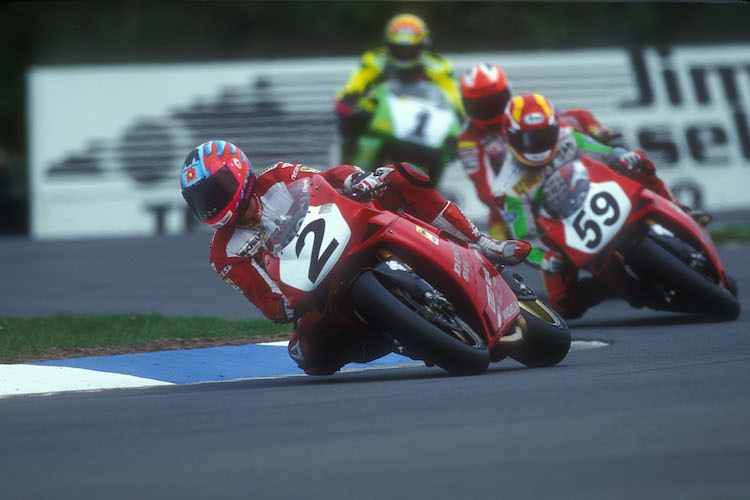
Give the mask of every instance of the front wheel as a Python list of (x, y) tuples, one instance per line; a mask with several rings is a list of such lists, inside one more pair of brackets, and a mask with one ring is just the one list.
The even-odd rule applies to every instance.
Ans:
[(407, 353), (439, 366), (452, 374), (465, 375), (482, 373), (487, 369), (490, 357), (489, 352), (483, 339), (464, 321), (453, 312), (451, 307), (436, 307), (416, 299), (393, 283), (382, 284), (372, 271), (364, 271), (351, 286), (351, 295), (358, 311), (368, 323), (381, 329), (405, 347)]
[[(720, 286), (660, 245), (648, 236), (640, 241), (631, 254), (631, 265), (642, 278), (657, 283), (667, 302), (660, 308), (677, 311), (702, 313), (720, 321), (736, 320), (741, 308), (738, 300), (732, 291)], [(736, 283), (733, 288), (736, 293)]]
[(526, 331), (518, 349), (511, 357), (526, 366), (533, 368), (554, 366), (563, 360), (569, 351), (571, 343), (571, 335), (567, 325), (563, 318), (549, 306), (540, 300), (520, 300), (521, 316), (526, 323)]

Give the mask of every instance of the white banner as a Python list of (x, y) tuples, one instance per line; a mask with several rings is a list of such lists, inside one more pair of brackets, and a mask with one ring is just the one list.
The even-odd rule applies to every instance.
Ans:
[[(194, 223), (181, 197), (178, 178), (183, 159), (192, 148), (211, 138), (228, 139), (245, 150), (259, 173), (265, 166), (283, 160), (328, 169), (335, 149), (336, 123), (332, 108), (333, 95), (357, 65), (357, 58), (320, 59), (252, 63), (98, 66), (31, 69), (28, 78), (31, 185), (31, 233), (34, 238), (63, 238), (168, 234), (188, 230)], [(488, 61), (504, 67), (515, 92), (540, 92), (562, 107), (586, 107), (600, 120), (623, 134), (624, 141), (631, 149), (643, 149), (656, 160), (658, 172), (686, 203), (716, 211), (750, 209), (750, 198), (746, 192), (750, 177), (750, 44), (627, 51), (615, 49), (475, 54), (448, 54), (458, 75), (477, 62)], [(441, 187), (481, 224), (486, 212), (459, 166), (454, 165), (447, 172)]]

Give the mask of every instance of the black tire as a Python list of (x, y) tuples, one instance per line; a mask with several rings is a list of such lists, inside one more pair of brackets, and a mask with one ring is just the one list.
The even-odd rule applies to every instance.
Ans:
[(571, 335), (566, 322), (561, 316), (548, 305), (539, 299), (532, 301), (519, 301), (522, 316), (526, 322), (527, 326), (525, 334), (518, 349), (511, 357), (529, 368), (550, 367), (561, 362), (570, 350), (571, 340)]
[(692, 313), (701, 313), (720, 321), (729, 321), (737, 318), (741, 309), (739, 302), (732, 292), (715, 283), (650, 238), (645, 237), (636, 246), (632, 252), (630, 264), (640, 275), (649, 277), (654, 279), (668, 289), (674, 291), (673, 302), (676, 306), (669, 309)]
[(358, 311), (369, 323), (381, 329), (402, 344), (410, 355), (436, 365), (453, 374), (462, 375), (470, 375), (482, 373), (487, 369), (490, 357), (489, 352), (483, 339), (458, 317), (454, 317), (461, 330), (459, 334), (466, 336), (468, 344), (455, 336), (455, 331), (450, 331), (438, 322), (430, 321), (429, 314), (420, 315), (419, 306), (403, 296), (397, 296), (388, 288), (381, 283), (371, 271), (364, 271), (351, 286), (351, 295)]

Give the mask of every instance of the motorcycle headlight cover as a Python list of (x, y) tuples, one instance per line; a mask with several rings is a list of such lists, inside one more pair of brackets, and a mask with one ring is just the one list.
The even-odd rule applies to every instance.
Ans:
[(560, 219), (565, 219), (579, 210), (585, 201), (590, 185), (590, 178), (587, 170), (580, 162), (576, 161), (557, 170), (547, 177), (542, 186), (544, 208), (553, 216)]

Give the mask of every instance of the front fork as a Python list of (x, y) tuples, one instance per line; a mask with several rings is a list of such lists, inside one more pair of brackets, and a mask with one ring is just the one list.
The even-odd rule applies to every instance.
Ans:
[[(526, 320), (521, 314), (519, 314), (509, 332), (500, 337), (491, 350), (491, 362), (496, 362), (514, 354), (520, 347), (522, 341), (526, 334), (528, 327)], [(523, 277), (513, 272), (504, 266), (502, 269), (498, 268), (502, 277), (514, 293), (519, 303), (519, 307), (524, 308), (524, 302), (535, 302), (538, 297), (530, 288), (526, 286)]]
[[(438, 291), (431, 285), (420, 277), (406, 264), (386, 250), (382, 249), (378, 253), (380, 263), (368, 269), (385, 282), (392, 284), (416, 302), (421, 304), (432, 310), (441, 310), (449, 314), (454, 314), (453, 305)], [(398, 340), (392, 338), (394, 346), (392, 352), (417, 359), (408, 353)], [(368, 324), (355, 309), (354, 314), (361, 323)]]

